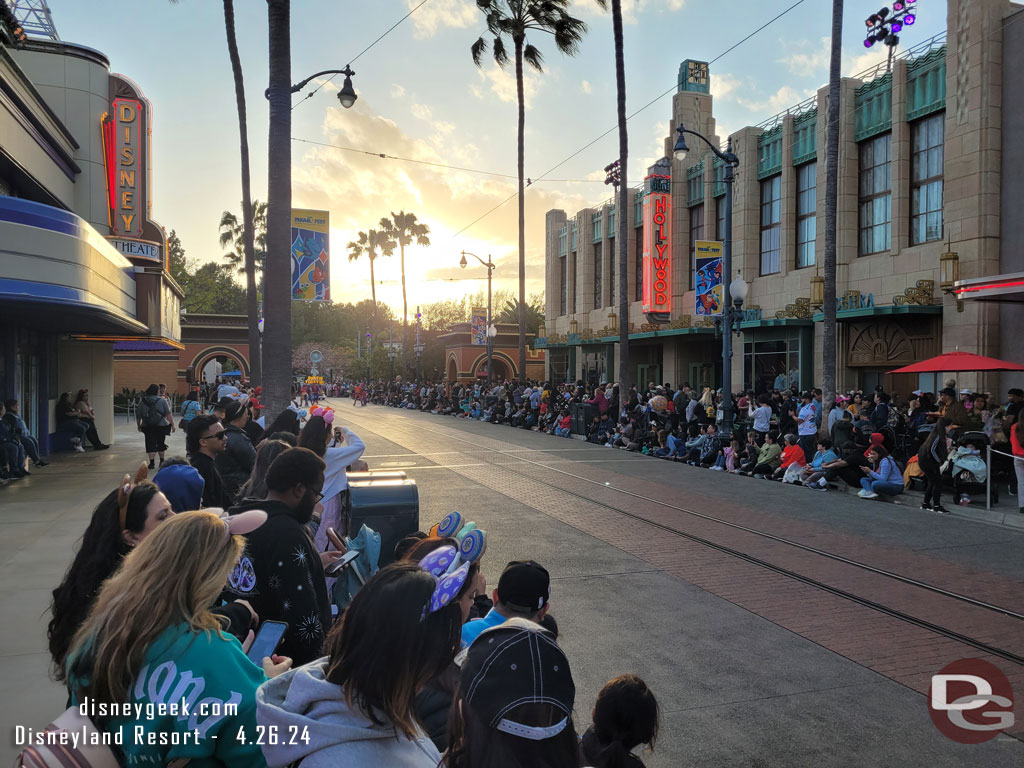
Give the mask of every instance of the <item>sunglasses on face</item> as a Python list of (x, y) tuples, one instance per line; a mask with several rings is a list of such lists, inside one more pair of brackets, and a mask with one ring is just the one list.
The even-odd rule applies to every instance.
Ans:
[(226, 429), (218, 432), (205, 436), (199, 439), (224, 439), (226, 436)]

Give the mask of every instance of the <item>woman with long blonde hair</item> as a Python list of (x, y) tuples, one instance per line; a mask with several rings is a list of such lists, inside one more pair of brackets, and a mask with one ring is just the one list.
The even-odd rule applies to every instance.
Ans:
[(237, 639), (222, 631), (222, 620), (211, 613), (246, 544), (242, 535), (263, 524), (267, 515), (259, 510), (224, 519), (211, 512), (199, 511), (172, 517), (138, 545), (125, 559), (122, 568), (104, 584), (89, 616), (76, 635), (68, 655), (67, 672), (74, 705), (85, 705), (86, 712), (100, 730), (113, 734), (124, 764), (165, 764), (182, 757), (203, 765), (266, 765), (256, 740), (255, 693), (259, 684), (290, 667), (291, 661), (282, 657), (264, 658), (262, 669), (248, 659)]

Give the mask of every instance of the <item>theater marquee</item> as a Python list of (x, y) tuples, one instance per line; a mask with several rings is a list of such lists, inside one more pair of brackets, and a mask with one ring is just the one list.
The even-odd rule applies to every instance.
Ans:
[(671, 177), (666, 174), (651, 173), (644, 179), (643, 222), (644, 241), (643, 248), (643, 264), (642, 309), (652, 323), (666, 323), (670, 320), (672, 291), (671, 278)]

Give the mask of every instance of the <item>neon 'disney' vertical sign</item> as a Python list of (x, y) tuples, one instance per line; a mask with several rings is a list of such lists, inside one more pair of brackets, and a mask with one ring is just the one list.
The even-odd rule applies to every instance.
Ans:
[(643, 271), (642, 310), (651, 322), (664, 323), (670, 320), (672, 291), (671, 278), (671, 179), (668, 175), (652, 173), (645, 178), (644, 184), (645, 192), (643, 204)]

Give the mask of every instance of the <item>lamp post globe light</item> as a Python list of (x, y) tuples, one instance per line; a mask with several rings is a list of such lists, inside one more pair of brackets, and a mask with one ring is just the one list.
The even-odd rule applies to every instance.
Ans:
[(487, 316), (487, 386), (489, 391), (492, 382), (492, 372), (493, 340), (497, 334), (497, 328), (493, 325), (492, 314), (492, 274), (495, 266), (489, 254), (486, 262), (475, 254), (465, 251), (461, 251), (460, 267), (464, 269), (468, 266), (466, 256), (472, 256), (487, 268), (488, 293)]
[(730, 438), (734, 421), (733, 389), (732, 385), (733, 325), (739, 335), (739, 325), (743, 316), (741, 308), (747, 296), (748, 286), (739, 273), (728, 285), (723, 281), (733, 274), (732, 259), (732, 221), (734, 172), (739, 163), (739, 158), (733, 153), (731, 136), (724, 152), (717, 147), (700, 133), (687, 129), (680, 123), (677, 128), (677, 139), (672, 151), (676, 160), (682, 161), (690, 151), (685, 139), (686, 134), (700, 138), (724, 164), (725, 202), (725, 233), (722, 266), (724, 300), (722, 312), (722, 389), (723, 393), (721, 427)]

